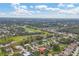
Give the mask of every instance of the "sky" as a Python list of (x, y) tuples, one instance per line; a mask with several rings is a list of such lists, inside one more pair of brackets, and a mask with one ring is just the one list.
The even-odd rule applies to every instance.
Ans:
[(24, 18), (79, 18), (79, 3), (0, 3), (0, 17), (14, 17), (21, 18), (19, 17)]

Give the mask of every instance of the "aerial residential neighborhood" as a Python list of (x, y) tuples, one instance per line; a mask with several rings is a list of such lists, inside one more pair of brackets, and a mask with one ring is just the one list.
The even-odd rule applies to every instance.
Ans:
[(0, 4), (0, 56), (79, 56), (79, 4), (77, 3), (73, 4), (75, 3), (65, 3), (61, 4), (57, 3), (23, 3), (17, 4), (7, 3), (4, 3)]

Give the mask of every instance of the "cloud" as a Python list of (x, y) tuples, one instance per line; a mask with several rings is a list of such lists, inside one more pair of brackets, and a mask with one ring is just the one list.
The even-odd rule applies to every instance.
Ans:
[[(49, 7), (46, 5), (42, 5), (32, 6), (31, 4), (30, 8), (35, 8), (37, 10), (28, 10), (27, 6), (22, 5), (18, 4), (13, 4), (13, 6), (15, 9), (15, 11), (14, 12), (10, 12), (14, 15), (20, 16), (18, 15), (22, 16), (26, 16), (29, 15), (33, 16), (35, 14), (42, 14), (45, 15), (47, 13), (48, 14), (51, 10), (51, 13), (49, 14), (53, 15), (57, 14), (68, 15), (77, 15), (79, 12), (79, 8), (76, 8), (76, 7), (72, 9), (61, 9), (59, 8), (60, 6), (64, 7), (65, 5), (64, 4), (60, 4), (58, 5), (59, 7), (54, 7), (56, 8), (50, 7)], [(74, 7), (74, 5), (73, 4), (70, 4), (66, 5), (66, 6), (70, 8), (70, 7)], [(45, 14), (42, 13), (42, 11), (46, 12)]]
[(75, 4), (68, 4), (60, 3), (59, 2), (58, 7), (70, 8), (76, 7), (73, 5)]
[(75, 14), (79, 14), (79, 7), (76, 7), (70, 10), (68, 11), (71, 11)]
[[(12, 4), (12, 7), (16, 10), (10, 13), (16, 16), (26, 16), (30, 15), (34, 17), (33, 15), (34, 15), (37, 14), (35, 15), (39, 14), (40, 15), (41, 13), (41, 17), (46, 14), (48, 14), (46, 15), (50, 14), (54, 16), (55, 14), (58, 15), (56, 14), (69, 15), (77, 15), (79, 13), (78, 9), (79, 11), (79, 8), (76, 8), (76, 7), (72, 9), (60, 9), (60, 7), (64, 7), (65, 6), (70, 8), (75, 6), (72, 4), (64, 5), (66, 4), (61, 3), (57, 5), (59, 6), (54, 8), (52, 7), (48, 7), (48, 5), (40, 5), (32, 6), (32, 5), (28, 7), (33, 8), (35, 8), (35, 10), (28, 10), (27, 6), (18, 4)], [(44, 11), (45, 13), (45, 14), (41, 12)], [(51, 12), (50, 13), (50, 11), (51, 11)]]
[[(64, 18), (69, 17), (67, 18), (71, 17), (69, 18), (74, 17), (74, 18), (78, 17), (79, 13), (79, 7), (75, 7), (74, 4), (61, 4), (63, 3), (56, 5), (58, 6), (54, 7), (50, 6), (50, 7), (47, 5), (37, 5), (35, 6), (31, 5), (29, 6), (27, 7), (26, 5), (22, 5), (19, 3), (15, 3), (11, 4), (12, 8), (14, 8), (14, 10), (9, 12), (7, 16), (7, 13), (1, 12), (0, 11), (0, 16), (4, 16), (15, 17), (27, 17), (34, 18), (32, 17), (36, 18), (34, 17), (39, 18), (39, 17), (42, 18), (46, 18), (44, 17), (51, 18)], [(61, 7), (66, 7), (64, 8), (59, 8)], [(28, 7), (30, 8), (29, 10)], [(72, 8), (73, 7), (75, 8)], [(66, 8), (66, 9), (65, 10), (65, 8)]]
[(20, 3), (11, 3), (12, 8), (17, 9), (20, 5)]
[(28, 7), (24, 5), (20, 5), (19, 3), (12, 3), (11, 6), (13, 9), (14, 10), (7, 13), (8, 12), (0, 12), (0, 17), (23, 17), (27, 16), (32, 15), (32, 11), (30, 11), (26, 8)]
[(0, 12), (0, 17), (6, 16), (6, 13), (2, 12)]
[(74, 4), (70, 4), (66, 6), (70, 8), (75, 7)]
[(59, 13), (64, 14), (74, 15), (78, 15), (79, 13), (79, 7), (76, 7), (72, 9), (65, 9), (67, 10), (64, 9), (60, 10)]
[(58, 8), (47, 8), (47, 10), (52, 11), (58, 11), (62, 9)]
[(21, 7), (20, 5), (20, 8), (27, 9), (27, 6), (22, 5)]
[(7, 15), (3, 12), (0, 12), (0, 15)]
[(27, 8), (27, 6), (21, 5), (19, 3), (17, 4), (12, 4), (12, 6), (14, 9), (14, 11), (9, 14), (18, 15), (32, 15), (31, 10), (30, 12)]
[(48, 11), (56, 11), (61, 9), (59, 8), (55, 8), (49, 7), (46, 5), (37, 5), (39, 6), (35, 6), (35, 9), (39, 10), (43, 11), (41, 10)]
[(18, 8), (19, 9), (17, 9), (13, 12), (11, 12), (15, 15), (31, 15), (31, 11), (26, 10)]
[(45, 5), (39, 5), (34, 7), (36, 8), (35, 9), (41, 10), (45, 10), (49, 7)]
[(59, 3), (58, 6), (59, 7), (63, 7), (66, 6), (62, 3)]

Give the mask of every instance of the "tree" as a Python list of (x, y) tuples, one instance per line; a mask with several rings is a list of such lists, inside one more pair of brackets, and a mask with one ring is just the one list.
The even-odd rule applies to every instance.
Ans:
[(53, 50), (56, 51), (60, 51), (60, 46), (58, 44), (54, 44), (53, 46)]
[(40, 54), (40, 52), (39, 51), (35, 51), (34, 53), (33, 51), (33, 56), (39, 56)]
[(61, 38), (59, 42), (64, 44), (68, 44), (72, 41), (71, 38), (67, 38), (66, 40), (66, 38), (62, 38), (62, 40)]

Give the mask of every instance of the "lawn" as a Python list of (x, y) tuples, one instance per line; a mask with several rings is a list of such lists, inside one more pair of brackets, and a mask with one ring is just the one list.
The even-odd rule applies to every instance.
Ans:
[(65, 48), (69, 45), (65, 44), (59, 44), (61, 51), (65, 49), (63, 48)]
[(27, 31), (25, 32), (33, 33), (37, 32), (41, 32), (41, 30), (39, 30), (32, 28), (25, 26), (22, 27)]
[(24, 39), (27, 39), (27, 36), (16, 36), (14, 37), (9, 37), (4, 39), (0, 39), (0, 44), (4, 44), (9, 43), (12, 41), (20, 42), (21, 41)]

